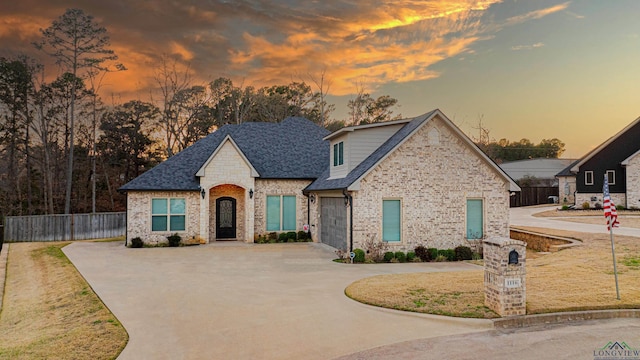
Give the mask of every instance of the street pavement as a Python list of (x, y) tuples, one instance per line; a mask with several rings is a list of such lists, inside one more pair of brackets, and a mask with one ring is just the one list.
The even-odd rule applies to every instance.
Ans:
[[(609, 234), (606, 224), (606, 220), (603, 213), (601, 217), (602, 224), (587, 224), (574, 222), (564, 221), (561, 217), (557, 218), (545, 217), (534, 217), (533, 214), (549, 210), (557, 209), (558, 205), (552, 206), (541, 206), (510, 208), (510, 222), (511, 226), (520, 226), (537, 227), (554, 229), (570, 231), (592, 233)], [(636, 228), (625, 227), (624, 221), (621, 220), (621, 227), (614, 229), (614, 235), (622, 235), (640, 237), (640, 229)]]

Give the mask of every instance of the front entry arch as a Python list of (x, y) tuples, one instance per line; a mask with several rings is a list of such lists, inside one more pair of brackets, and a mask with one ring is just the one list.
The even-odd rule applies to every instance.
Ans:
[(236, 199), (229, 197), (221, 197), (216, 200), (216, 239), (236, 239)]

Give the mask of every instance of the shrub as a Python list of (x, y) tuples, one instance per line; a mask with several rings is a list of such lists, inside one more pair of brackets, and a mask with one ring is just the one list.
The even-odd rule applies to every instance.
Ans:
[(472, 260), (473, 254), (473, 253), (470, 247), (466, 246), (459, 246), (454, 249), (455, 255), (457, 261), (466, 260)]
[(385, 262), (390, 262), (395, 258), (395, 254), (392, 252), (385, 252), (383, 258)]
[(602, 209), (602, 204), (600, 204), (599, 202), (595, 204), (594, 207), (594, 208), (598, 210)]
[(310, 238), (307, 232), (303, 231), (298, 231), (297, 236), (298, 241), (304, 241)]
[(287, 242), (288, 238), (287, 233), (283, 233), (285, 232), (281, 233), (278, 236), (277, 242)]
[(430, 257), (430, 253), (427, 248), (421, 245), (420, 245), (415, 248), (415, 255), (423, 261), (426, 262), (430, 261), (432, 258)]
[(169, 244), (170, 247), (177, 247), (179, 246), (181, 241), (181, 237), (176, 233), (174, 233), (174, 234), (167, 237)]
[(456, 255), (454, 250), (450, 249), (445, 249), (447, 250), (437, 250), (437, 256), (444, 256), (447, 262), (448, 261), (455, 261), (456, 259)]
[(365, 259), (365, 254), (364, 250), (360, 249), (361, 248), (358, 248), (354, 249), (354, 251), (355, 255), (354, 262), (359, 263), (364, 263)]
[(270, 243), (273, 242), (270, 240), (273, 240), (274, 243), (278, 238), (278, 234), (276, 232), (272, 232), (268, 234), (268, 237), (267, 237)]
[(472, 260), (482, 260), (483, 257), (481, 253), (477, 252), (473, 252), (472, 255)]
[(586, 210), (590, 209), (590, 203), (588, 202), (584, 202), (582, 205), (582, 209)]
[(401, 251), (396, 251), (394, 255), (397, 260), (402, 263), (406, 262), (406, 255), (405, 253)]
[(622, 205), (616, 205), (616, 209), (619, 210), (625, 210), (625, 207)]
[(288, 243), (289, 242), (295, 242), (297, 238), (297, 236), (296, 232), (292, 231), (293, 232), (287, 232), (286, 234)]
[(442, 255), (437, 255), (435, 259), (433, 260), (436, 262), (443, 262), (447, 261), (447, 260), (446, 256)]
[(142, 248), (144, 244), (141, 238), (140, 237), (136, 237), (132, 239), (131, 240), (131, 248)]
[(379, 262), (383, 260), (384, 254), (388, 247), (387, 243), (382, 241), (376, 241), (376, 236), (377, 235), (373, 234), (368, 236), (367, 240), (364, 241), (363, 247), (366, 253), (367, 258), (375, 262)]
[(412, 262), (415, 261), (416, 255), (416, 253), (412, 251), (408, 251), (410, 252), (407, 252), (406, 258), (408, 262)]
[(562, 208), (562, 210), (569, 210), (569, 206), (567, 205), (563, 205)]
[(435, 260), (438, 255), (438, 249), (434, 248), (428, 248), (429, 255), (430, 261), (431, 261)]

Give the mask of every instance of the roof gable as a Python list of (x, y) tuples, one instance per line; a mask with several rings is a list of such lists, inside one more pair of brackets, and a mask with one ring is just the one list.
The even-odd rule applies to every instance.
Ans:
[(378, 165), (405, 142), (425, 124), (437, 116), (458, 136), (497, 173), (510, 183), (510, 191), (520, 191), (520, 187), (494, 162), (483, 152), (456, 126), (438, 109), (414, 118), (393, 135), (367, 158), (349, 173), (346, 177), (338, 179), (328, 179), (329, 173), (329, 169), (325, 170), (321, 177), (307, 187), (304, 191), (339, 189), (358, 190), (359, 186), (359, 181), (371, 172)]
[(196, 173), (196, 176), (199, 177), (205, 176), (205, 169), (218, 154), (222, 148), (226, 143), (230, 143), (233, 148), (237, 151), (240, 156), (244, 161), (251, 171), (251, 177), (259, 177), (259, 174), (237, 145), (231, 136), (227, 135), (220, 143), (218, 146), (207, 160)]
[(605, 150), (612, 144), (622, 137), (629, 131), (635, 127), (636, 125), (640, 126), (640, 117), (636, 119), (620, 131), (610, 138), (608, 139), (599, 146), (588, 153), (583, 157), (574, 165), (571, 167), (570, 171), (576, 173), (578, 172), (580, 167), (590, 160), (602, 151)]

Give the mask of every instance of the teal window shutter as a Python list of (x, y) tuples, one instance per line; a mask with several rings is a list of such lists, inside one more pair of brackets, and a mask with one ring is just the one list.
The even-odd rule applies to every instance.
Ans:
[(383, 233), (382, 240), (389, 242), (399, 242), (401, 238), (401, 204), (400, 200), (383, 200)]
[(283, 216), (282, 217), (282, 230), (291, 231), (296, 231), (296, 196), (283, 196), (282, 199)]
[(483, 236), (483, 199), (467, 199), (467, 239), (481, 239)]
[(267, 196), (267, 206), (266, 211), (267, 223), (266, 227), (267, 231), (280, 231), (280, 196)]

